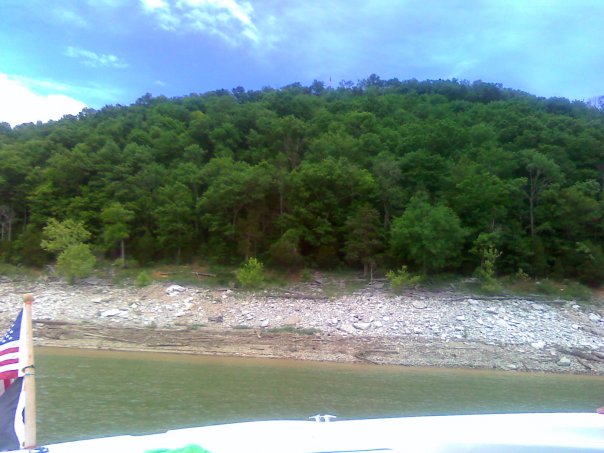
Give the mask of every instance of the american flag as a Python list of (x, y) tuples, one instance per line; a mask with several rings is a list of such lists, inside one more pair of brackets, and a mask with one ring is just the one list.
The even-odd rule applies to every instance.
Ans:
[(19, 352), (22, 311), (21, 311), (13, 324), (6, 333), (0, 342), (0, 395), (4, 393), (15, 379), (19, 376), (19, 361), (20, 356)]

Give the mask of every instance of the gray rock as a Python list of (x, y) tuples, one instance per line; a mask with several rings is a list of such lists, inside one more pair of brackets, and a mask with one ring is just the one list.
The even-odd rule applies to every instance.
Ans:
[(601, 317), (601, 316), (595, 313), (590, 313), (588, 317), (589, 317), (590, 321), (595, 322), (600, 322), (602, 318)]
[(568, 358), (564, 356), (562, 357), (561, 357), (557, 363), (558, 366), (567, 367), (569, 367), (571, 364), (571, 360)]
[(345, 333), (352, 334), (356, 333), (356, 329), (350, 324), (343, 324), (337, 329)]
[(118, 309), (110, 309), (102, 312), (101, 312), (100, 316), (103, 318), (112, 317), (119, 315), (123, 312), (122, 311)]
[(283, 325), (288, 326), (294, 326), (298, 325), (301, 321), (301, 318), (298, 316), (289, 316), (285, 318), (283, 322)]
[(368, 330), (371, 325), (371, 323), (365, 322), (357, 322), (352, 324), (355, 329), (362, 330)]
[(265, 319), (261, 321), (260, 326), (264, 328), (268, 327), (269, 325), (269, 320), (267, 319)]
[(167, 294), (171, 296), (187, 291), (185, 290), (187, 289), (179, 285), (170, 285), (166, 290), (166, 294)]
[(545, 346), (546, 344), (544, 341), (540, 340), (539, 341), (532, 343), (531, 344), (532, 347), (538, 350), (542, 350)]

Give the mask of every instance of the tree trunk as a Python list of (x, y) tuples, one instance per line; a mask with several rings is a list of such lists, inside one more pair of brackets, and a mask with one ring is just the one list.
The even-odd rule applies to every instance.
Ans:
[(531, 237), (534, 238), (535, 234), (534, 210), (534, 199), (532, 193), (529, 198), (529, 207), (530, 225), (530, 229)]
[(121, 257), (122, 268), (124, 268), (126, 267), (125, 254), (125, 244), (123, 239), (120, 241)]

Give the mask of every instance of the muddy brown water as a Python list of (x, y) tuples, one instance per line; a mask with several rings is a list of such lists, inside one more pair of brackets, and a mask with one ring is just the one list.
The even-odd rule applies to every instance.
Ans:
[(150, 433), (179, 428), (240, 421), (275, 419), (304, 419), (319, 413), (336, 414), (338, 419), (481, 413), (535, 412), (590, 412), (604, 404), (604, 377), (455, 369), (443, 369), (283, 360), (210, 357), (202, 356), (41, 348), (36, 351), (38, 416), (38, 439), (40, 444), (110, 435)]

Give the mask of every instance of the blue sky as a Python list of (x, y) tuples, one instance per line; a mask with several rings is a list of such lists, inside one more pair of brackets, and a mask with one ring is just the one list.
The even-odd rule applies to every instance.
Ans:
[(109, 104), (128, 105), (146, 93), (171, 97), (217, 89), (279, 87), (296, 82), (306, 85), (317, 79), (336, 86), (340, 80), (360, 80), (374, 73), (385, 79), (461, 79), (494, 82), (537, 95), (585, 99), (604, 94), (604, 0), (291, 0), (0, 0), (0, 122), (19, 123), (60, 118), (64, 114), (75, 114), (85, 106), (97, 109)]

